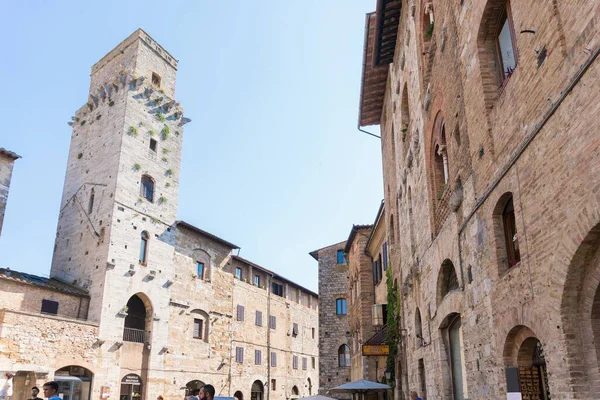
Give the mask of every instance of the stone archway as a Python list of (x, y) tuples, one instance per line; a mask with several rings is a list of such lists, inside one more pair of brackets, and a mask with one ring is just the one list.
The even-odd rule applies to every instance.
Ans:
[(258, 380), (257, 380), (253, 382), (251, 389), (251, 400), (263, 400), (264, 396), (264, 386), (262, 382)]
[(93, 378), (93, 373), (89, 370), (81, 366), (74, 365), (71, 365), (55, 370), (54, 379), (59, 385), (58, 395), (64, 400), (89, 400), (91, 395), (92, 382)]
[(199, 380), (192, 380), (187, 383), (185, 389), (185, 394), (186, 398), (190, 396), (196, 396), (198, 395), (200, 390), (205, 384), (203, 381)]

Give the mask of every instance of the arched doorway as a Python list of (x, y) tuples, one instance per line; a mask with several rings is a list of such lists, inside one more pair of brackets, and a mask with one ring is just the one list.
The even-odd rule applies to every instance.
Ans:
[(243, 400), (243, 393), (239, 390), (234, 393), (234, 398), (237, 400)]
[(509, 333), (505, 344), (504, 353), (504, 357), (506, 369), (506, 378), (509, 391), (519, 391), (523, 399), (538, 400), (546, 400), (550, 399), (550, 393), (546, 363), (542, 344), (535, 336), (534, 332), (526, 326), (516, 326)]
[(93, 375), (93, 373), (85, 368), (80, 366), (70, 365), (55, 371), (55, 380), (59, 386), (58, 395), (64, 400), (89, 400), (90, 398)]
[(141, 377), (136, 374), (132, 373), (126, 375), (122, 378), (121, 383), (120, 395), (119, 400), (141, 400), (143, 393), (143, 382)]
[(146, 340), (146, 325), (148, 313), (145, 305), (142, 299), (137, 295), (133, 295), (126, 304), (126, 315), (124, 323), (123, 340), (129, 342), (144, 343)]
[(190, 396), (197, 396), (199, 393), (201, 387), (205, 385), (205, 383), (199, 380), (192, 380), (186, 384), (185, 393), (186, 398)]
[(251, 391), (251, 400), (263, 400), (264, 396), (264, 387), (262, 382), (258, 380), (257, 380), (252, 384)]
[(297, 399), (299, 396), (299, 391), (298, 387), (294, 385), (291, 390), (291, 399)]

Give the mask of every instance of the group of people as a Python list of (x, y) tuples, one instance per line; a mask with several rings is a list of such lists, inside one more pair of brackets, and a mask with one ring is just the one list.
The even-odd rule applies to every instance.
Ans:
[[(213, 400), (215, 395), (215, 389), (213, 385), (207, 384), (196, 390), (192, 393), (193, 394), (186, 399), (188, 400)], [(164, 400), (163, 396), (158, 396), (157, 400)]]
[[(0, 391), (0, 400), (11, 400), (13, 393), (13, 381), (14, 375), (11, 373), (5, 373), (5, 381)], [(58, 395), (59, 386), (57, 382), (52, 381), (50, 382), (46, 382), (43, 386), (44, 397), (50, 400), (62, 400)], [(34, 386), (31, 390), (31, 398), (28, 400), (43, 400), (42, 398), (38, 397), (39, 393), (39, 388)]]

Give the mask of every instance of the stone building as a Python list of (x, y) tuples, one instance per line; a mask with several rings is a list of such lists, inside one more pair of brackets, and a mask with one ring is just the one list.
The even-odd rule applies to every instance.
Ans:
[(319, 291), (319, 314), (318, 318), (319, 328), (319, 394), (345, 399), (351, 398), (347, 393), (328, 393), (329, 390), (350, 381), (350, 348), (352, 338), (348, 321), (349, 270), (344, 250), (346, 243), (345, 241), (313, 251), (309, 254), (318, 261)]
[(437, 0), (382, 0), (374, 13), (367, 15), (359, 126), (380, 125), (382, 148), (387, 237), (392, 274), (401, 291), (401, 341), (396, 368), (396, 398), (407, 398), (409, 390), (417, 390), (423, 399), (503, 399), (510, 393), (520, 393), (523, 399), (554, 399), (597, 398), (600, 391), (600, 288), (600, 143), (597, 129), (600, 107), (597, 82), (600, 75), (599, 38), (600, 2), (523, 2), (500, 0), (442, 2)]
[(162, 393), (166, 398), (184, 398), (205, 383), (214, 384), (218, 395), (232, 396), (239, 393), (251, 400), (280, 400), (306, 396), (318, 392), (318, 294), (234, 254), (238, 246), (183, 221), (176, 220), (183, 127), (188, 121), (180, 104), (174, 100), (177, 60), (140, 28), (92, 67), (89, 101), (71, 117), (73, 130), (56, 236), (50, 279), (9, 270), (0, 270), (0, 370), (16, 372), (15, 400), (25, 400), (30, 388), (52, 378), (59, 381), (64, 398), (138, 400), (151, 399)]
[(0, 148), (0, 235), (1, 235), (6, 206), (8, 199), (10, 185), (14, 163), (14, 161), (20, 158), (20, 156), (3, 148)]

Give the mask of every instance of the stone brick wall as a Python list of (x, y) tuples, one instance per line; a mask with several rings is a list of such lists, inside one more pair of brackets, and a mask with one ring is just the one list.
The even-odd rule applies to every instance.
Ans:
[(0, 234), (1, 236), (5, 211), (8, 198), (9, 191), (11, 179), (15, 158), (12, 154), (7, 154), (0, 148)]
[[(596, 261), (600, 198), (598, 194), (600, 157), (595, 122), (598, 118), (597, 92), (591, 88), (600, 73), (597, 59), (599, 4), (571, 5), (549, 1), (530, 3), (510, 2), (519, 62), (512, 74), (499, 90), (491, 38), (504, 2), (494, 1), (444, 3), (433, 2), (435, 22), (432, 38), (426, 43), (422, 33), (424, 1), (403, 1), (394, 62), (390, 68), (381, 123), (383, 170), (389, 242), (393, 273), (401, 286), (403, 342), (400, 360), (403, 397), (415, 389), (425, 398), (451, 398), (453, 389), (448, 343), (448, 324), (458, 316), (461, 322), (465, 383), (464, 394), (470, 398), (502, 398), (506, 396), (505, 368), (517, 365), (517, 353), (526, 332), (539, 340), (545, 357), (550, 393), (553, 399), (592, 398), (597, 391), (597, 360), (588, 354), (597, 352), (592, 318), (598, 281), (595, 277), (600, 267)], [(504, 252), (504, 235), (499, 214), (508, 191), (513, 197), (521, 261), (508, 269)], [(440, 197), (435, 185), (433, 161), (436, 139), (436, 117), (444, 120), (450, 178)], [(441, 270), (451, 261), (459, 286), (444, 296)], [(407, 113), (411, 120), (406, 137), (399, 128)], [(403, 147), (403, 137), (412, 140), (410, 148)], [(417, 309), (423, 326), (417, 327)], [(423, 332), (422, 341), (415, 336), (418, 330)], [(417, 367), (422, 359), (423, 373)]]
[(352, 338), (348, 321), (348, 315), (337, 315), (336, 310), (336, 299), (345, 298), (348, 306), (350, 302), (348, 297), (349, 283), (348, 263), (337, 264), (337, 253), (344, 250), (346, 242), (342, 242), (315, 251), (310, 254), (318, 260), (319, 288), (319, 372), (320, 379), (319, 388), (319, 394), (343, 398), (349, 398), (348, 394), (326, 394), (329, 389), (341, 385), (350, 381), (350, 367), (340, 367), (338, 361), (338, 351), (341, 345), (352, 346)]

